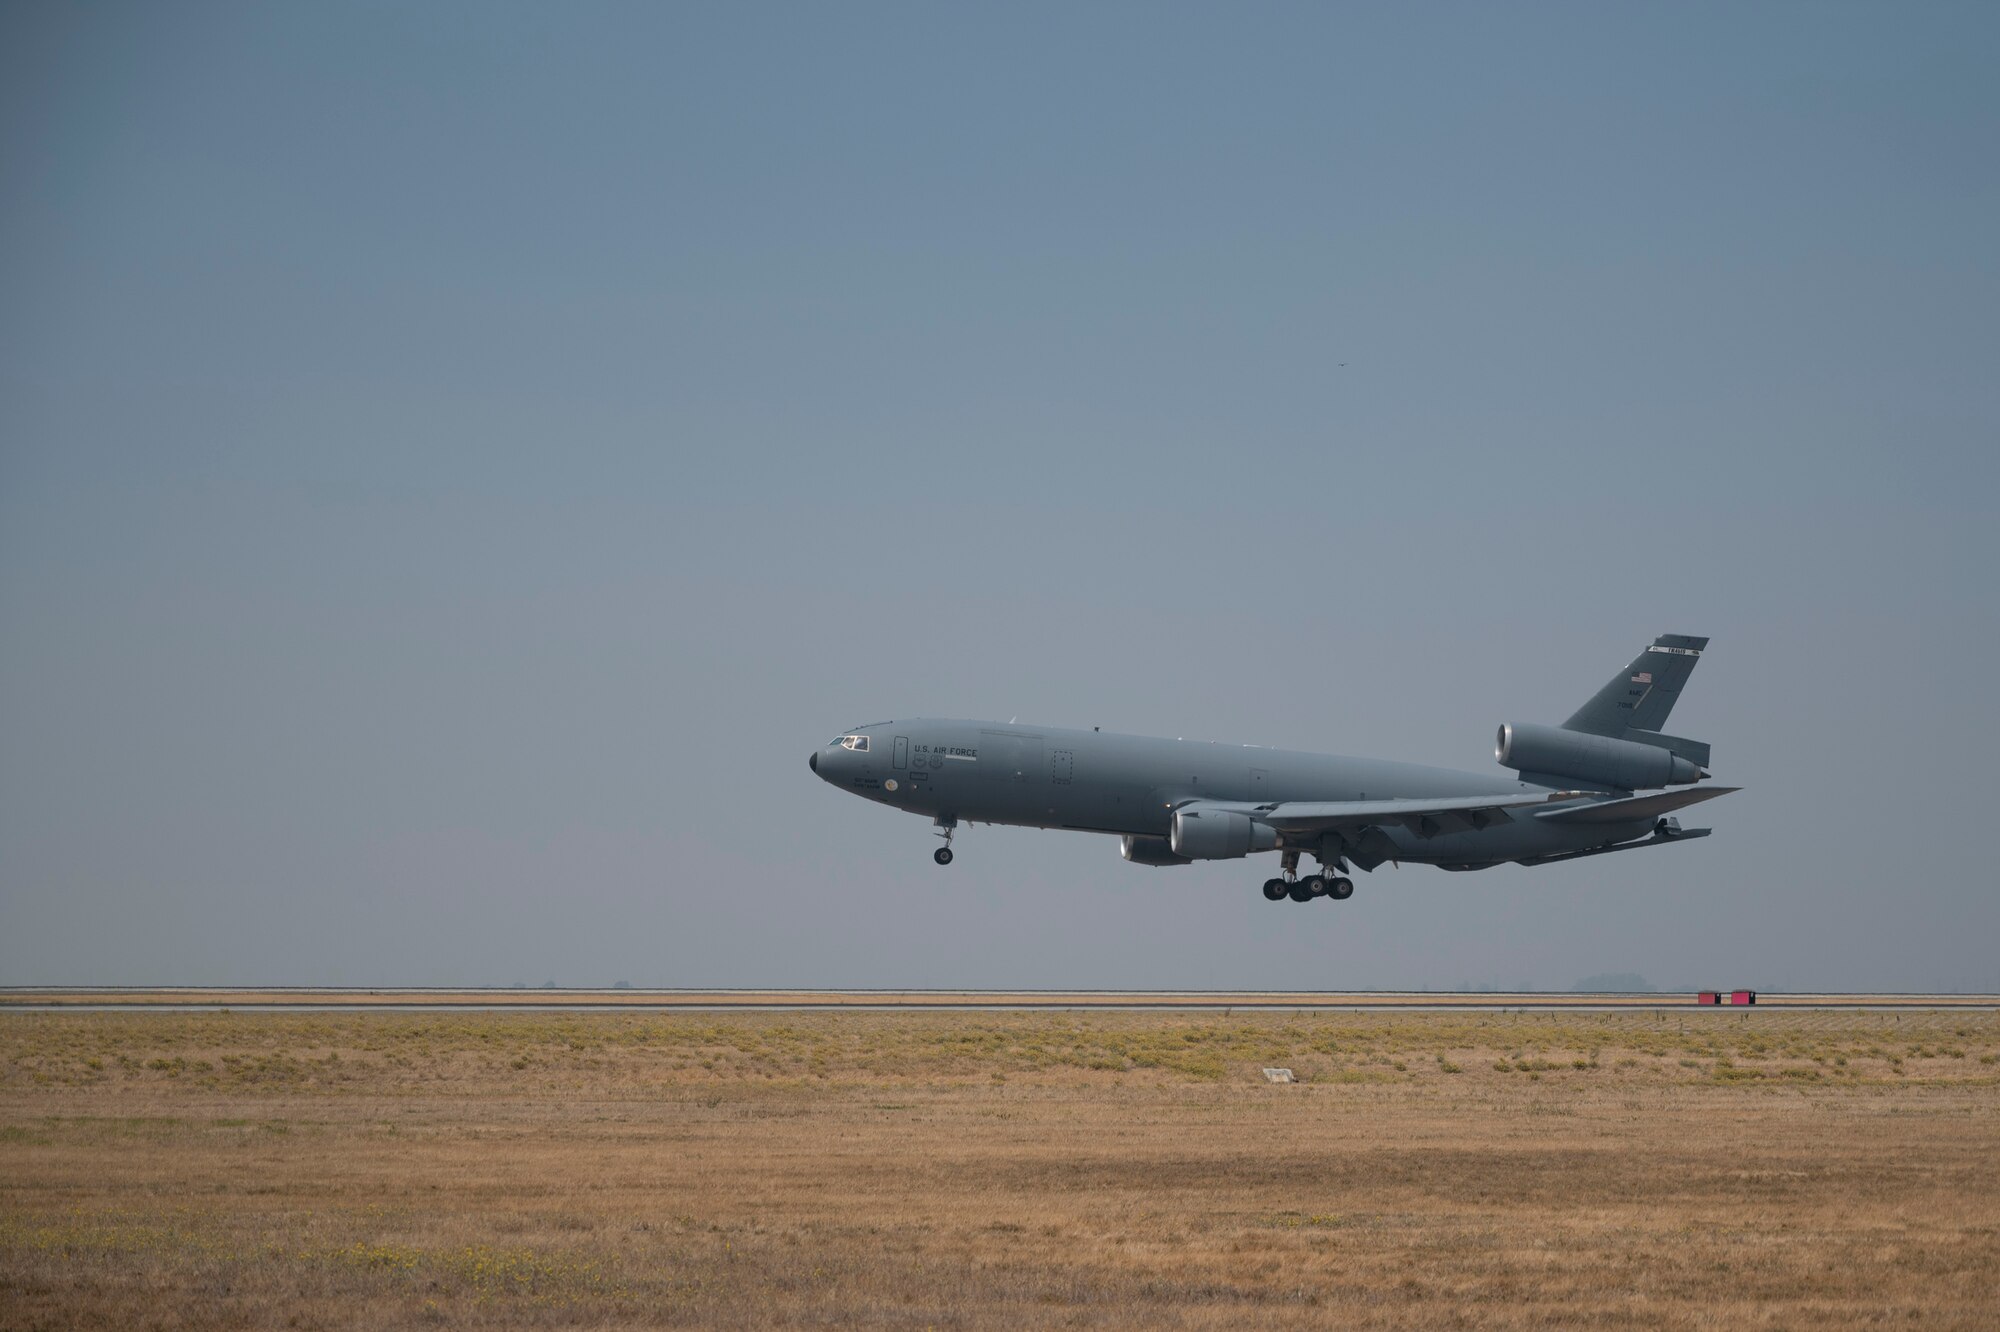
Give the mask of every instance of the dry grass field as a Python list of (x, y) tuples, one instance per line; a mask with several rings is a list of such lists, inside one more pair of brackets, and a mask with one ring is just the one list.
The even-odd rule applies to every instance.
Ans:
[[(1991, 1012), (1237, 1013), (407, 1013), (358, 1010), (308, 1014), (0, 1013), (0, 1328), (1019, 1326), (1322, 1327), (2000, 1327), (2000, 1021)], [(1260, 1067), (1293, 1067), (1298, 1085), (1266, 1085)]]

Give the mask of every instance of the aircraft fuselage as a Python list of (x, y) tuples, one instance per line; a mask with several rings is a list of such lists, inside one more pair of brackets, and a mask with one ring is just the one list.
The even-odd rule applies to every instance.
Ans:
[[(1253, 807), (1288, 802), (1411, 800), (1431, 797), (1553, 795), (1553, 789), (1508, 776), (1472, 773), (1397, 762), (1206, 742), (955, 719), (915, 719), (859, 727), (813, 755), (812, 768), (822, 780), (864, 798), (942, 822), (979, 822), (1156, 838), (1168, 837), (1174, 809), (1192, 800)], [(1514, 810), (1492, 827), (1425, 837), (1402, 827), (1382, 829), (1394, 850), (1378, 859), (1466, 866), (1567, 852), (1643, 836), (1654, 820), (1560, 826), (1536, 820), (1531, 808)]]

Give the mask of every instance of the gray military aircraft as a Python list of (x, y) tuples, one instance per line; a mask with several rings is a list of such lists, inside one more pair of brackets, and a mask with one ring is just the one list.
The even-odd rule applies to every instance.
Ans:
[[(1710, 828), (1681, 829), (1673, 811), (1741, 788), (1692, 785), (1709, 777), (1710, 745), (1659, 732), (1709, 639), (1663, 634), (1559, 727), (1511, 723), (1499, 727), (1495, 758), (1515, 779), (1376, 760), (981, 721), (923, 719), (858, 726), (811, 756), (810, 767), (822, 780), (870, 800), (931, 818), (946, 843), (933, 852), (936, 864), (951, 864), (953, 836), (960, 821), (1066, 829), (1120, 836), (1126, 861), (1162, 867), (1277, 850), (1282, 872), (1262, 885), (1268, 900), (1346, 899), (1354, 890), (1347, 868), (1416, 861), (1454, 870), (1483, 869), (1503, 862), (1536, 865), (1708, 836)], [(1297, 874), (1302, 852), (1318, 861), (1319, 873)]]

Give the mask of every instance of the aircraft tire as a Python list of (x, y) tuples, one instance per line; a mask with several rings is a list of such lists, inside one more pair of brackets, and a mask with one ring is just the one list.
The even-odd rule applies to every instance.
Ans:
[(1328, 895), (1337, 900), (1345, 900), (1351, 897), (1354, 891), (1354, 885), (1351, 879), (1343, 876), (1333, 878), (1328, 881)]
[(1262, 891), (1265, 898), (1274, 902), (1282, 900), (1286, 897), (1289, 886), (1283, 878), (1273, 878), (1268, 880), (1263, 884)]
[(1289, 889), (1289, 895), (1292, 901), (1302, 903), (1311, 901), (1315, 895), (1309, 885), (1311, 879), (1302, 879), (1291, 885)]
[(933, 859), (938, 865), (943, 866), (951, 864), (954, 857), (951, 849), (947, 847), (940, 847), (933, 853)]

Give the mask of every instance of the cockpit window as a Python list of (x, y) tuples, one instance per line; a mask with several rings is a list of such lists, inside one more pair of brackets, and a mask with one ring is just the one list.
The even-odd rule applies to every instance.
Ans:
[(840, 738), (838, 743), (841, 747), (858, 752), (867, 752), (869, 748), (869, 737), (865, 735), (848, 735)]

